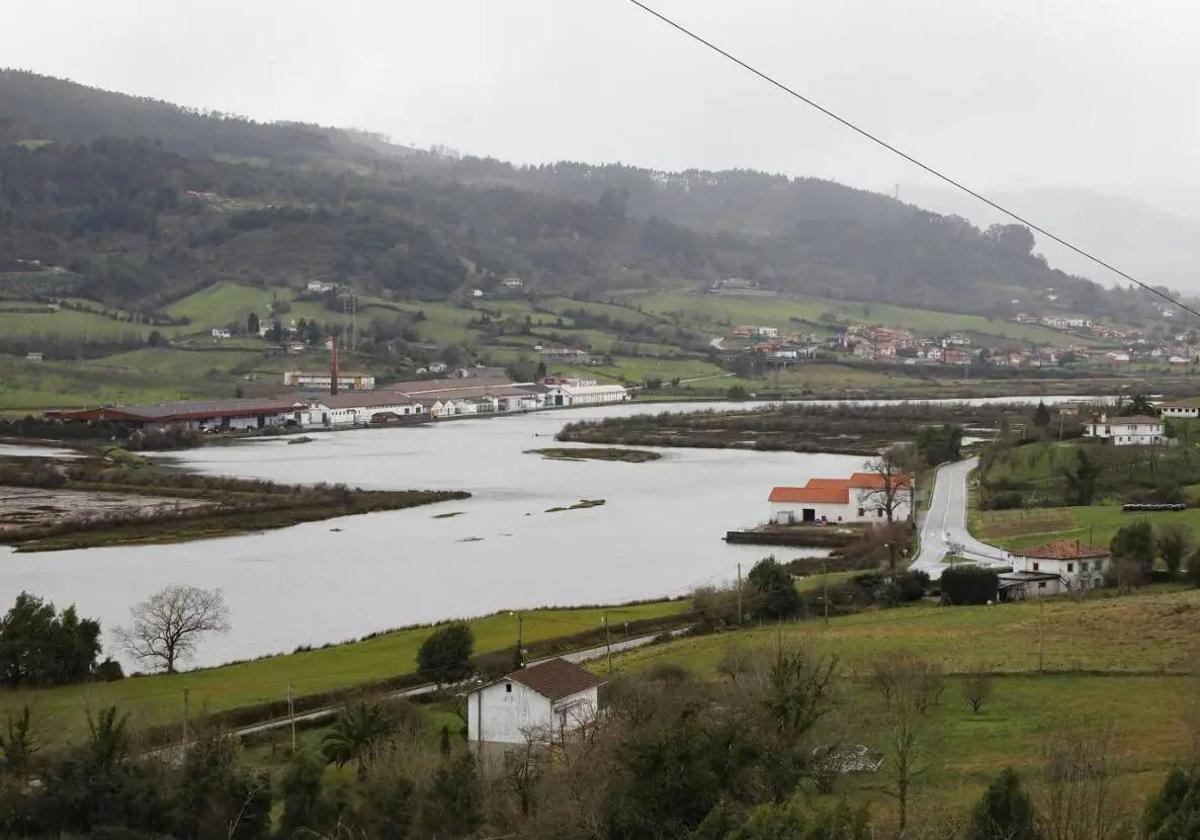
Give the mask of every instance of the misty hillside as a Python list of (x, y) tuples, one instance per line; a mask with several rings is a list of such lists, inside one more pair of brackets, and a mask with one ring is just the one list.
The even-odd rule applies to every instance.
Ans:
[(333, 280), (394, 297), (444, 297), (518, 273), (533, 290), (588, 294), (658, 285), (699, 284), (734, 275), (783, 291), (999, 315), (1011, 313), (1011, 299), (1041, 298), (1053, 286), (1064, 309), (1095, 314), (1132, 313), (1146, 301), (1053, 270), (1031, 251), (1029, 232), (1014, 226), (981, 231), (957, 218), (940, 216), (883, 196), (815, 179), (795, 179), (747, 171), (663, 173), (628, 167), (568, 163), (519, 168), (497, 161), (415, 152), (364, 133), (294, 124), (266, 124), (183, 109), (161, 102), (111, 93), (19, 71), (1, 71), (0, 87), (0, 272), (32, 259), (71, 270), (76, 293), (130, 306), (154, 307), (216, 280), (295, 285), (309, 279)]
[[(1103, 194), (1081, 189), (1045, 188), (993, 193), (992, 197), (1080, 246), (1112, 262), (1147, 283), (1194, 295), (1200, 293), (1200, 220), (1188, 218), (1127, 196)], [(1004, 220), (1002, 214), (966, 196), (946, 190), (906, 185), (903, 189), (904, 199), (940, 213), (960, 215), (983, 227)], [(1107, 284), (1117, 279), (1114, 274), (1037, 233), (1037, 247), (1056, 267)]]

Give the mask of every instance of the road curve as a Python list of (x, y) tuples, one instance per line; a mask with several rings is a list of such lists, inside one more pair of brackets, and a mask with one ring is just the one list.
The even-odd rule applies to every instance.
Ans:
[(1008, 565), (1008, 555), (1004, 550), (975, 539), (968, 531), (966, 522), (968, 493), (967, 484), (968, 475), (978, 464), (978, 457), (972, 457), (964, 460), (941, 465), (936, 471), (934, 489), (929, 509), (920, 523), (919, 536), (920, 550), (910, 569), (926, 572), (933, 579), (937, 580), (948, 565), (942, 561), (948, 553), (952, 553), (983, 565), (999, 566)]

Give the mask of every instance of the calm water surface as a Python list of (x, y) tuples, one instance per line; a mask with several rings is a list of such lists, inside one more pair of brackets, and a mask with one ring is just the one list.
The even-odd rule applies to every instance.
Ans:
[[(107, 629), (128, 620), (128, 606), (172, 582), (222, 589), (230, 606), (234, 631), (206, 641), (195, 664), (209, 664), (349, 638), (385, 628), (455, 616), (469, 616), (505, 608), (609, 602), (685, 593), (698, 584), (734, 578), (737, 562), (752, 563), (771, 549), (723, 544), (723, 531), (764, 521), (770, 486), (846, 474), (864, 463), (861, 456), (665, 449), (662, 460), (640, 464), (550, 461), (523, 450), (556, 444), (551, 437), (566, 421), (647, 411), (646, 406), (615, 406), (587, 410), (448, 422), (421, 427), (314, 434), (314, 442), (298, 446), (270, 440), (189, 451), (177, 460), (205, 473), (274, 479), (287, 483), (340, 482), (365, 488), (465, 489), (474, 494), (469, 500), (306, 524), (257, 534), (175, 545), (104, 548), (34, 554), (0, 553), (0, 604), (8, 604), (22, 588), (99, 618)], [(554, 513), (544, 511), (585, 499), (606, 499), (604, 507)], [(459, 517), (436, 519), (434, 515), (459, 510)]]
[[(662, 450), (662, 460), (640, 464), (550, 461), (523, 450), (556, 445), (552, 437), (565, 422), (657, 410), (644, 404), (448, 422), (426, 426), (317, 434), (313, 443), (295, 446), (276, 439), (184, 452), (177, 461), (203, 473), (264, 478), (290, 483), (341, 482), (365, 488), (463, 489), (475, 494), (469, 500), (306, 524), (264, 533), (176, 545), (105, 548), (21, 555), (0, 547), (0, 604), (10, 604), (18, 591), (28, 590), (100, 619), (106, 629), (127, 621), (129, 606), (170, 583), (222, 588), (230, 607), (234, 632), (205, 641), (195, 664), (210, 664), (350, 638), (385, 628), (455, 616), (471, 616), (506, 608), (612, 602), (686, 593), (699, 584), (733, 579), (738, 562), (749, 565), (772, 549), (724, 544), (724, 531), (763, 522), (772, 485), (801, 484), (815, 476), (843, 476), (863, 465), (862, 456), (675, 449)], [(583, 499), (606, 499), (605, 506), (557, 513), (544, 512)], [(801, 551), (782, 548), (779, 557), (797, 556)], [(434, 515), (454, 511), (462, 515), (437, 520)], [(685, 408), (736, 407), (722, 403)]]

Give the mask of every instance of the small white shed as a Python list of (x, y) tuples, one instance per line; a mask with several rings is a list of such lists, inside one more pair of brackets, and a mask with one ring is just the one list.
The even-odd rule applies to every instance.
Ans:
[(588, 726), (594, 722), (598, 709), (598, 688), (607, 681), (582, 668), (559, 657), (514, 672), (469, 692), (467, 700), (469, 741), (474, 744), (491, 743), (523, 744), (530, 741), (546, 743), (561, 742), (565, 736)]

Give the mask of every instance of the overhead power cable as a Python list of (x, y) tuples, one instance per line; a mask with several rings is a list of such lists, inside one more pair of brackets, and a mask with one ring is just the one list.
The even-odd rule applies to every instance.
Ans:
[(1200, 318), (1200, 312), (1168, 294), (1140, 280), (1119, 268), (1027, 219), (930, 165), (925, 163), (817, 102), (696, 33), (639, 0), (627, 1), (688, 37), (794, 98), (804, 103), (856, 133), (935, 177), (1098, 265), (1133, 283), (1154, 295)]

